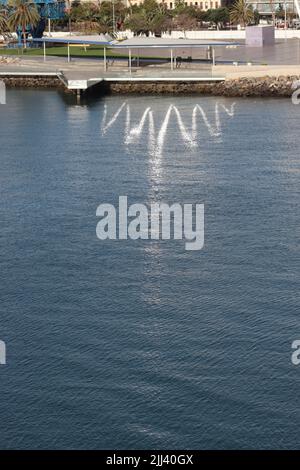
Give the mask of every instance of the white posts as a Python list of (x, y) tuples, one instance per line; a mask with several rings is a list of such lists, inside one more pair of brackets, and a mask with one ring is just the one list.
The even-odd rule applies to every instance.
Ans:
[(44, 57), (44, 63), (46, 60), (46, 41), (43, 42)]
[(129, 71), (131, 75), (132, 69), (132, 58), (131, 49), (129, 49)]
[(207, 46), (207, 60), (211, 60), (211, 46)]
[(70, 53), (70, 43), (68, 43), (68, 48), (67, 46), (68, 52), (68, 62), (69, 64), (71, 60)]
[(107, 70), (107, 66), (106, 53), (106, 49), (104, 46), (103, 53), (104, 68), (104, 72), (108, 71)]
[(213, 46), (212, 51), (212, 65), (215, 66), (215, 49)]
[(171, 69), (173, 72), (173, 64), (174, 66), (173, 61), (173, 49), (171, 49), (170, 52), (171, 65)]

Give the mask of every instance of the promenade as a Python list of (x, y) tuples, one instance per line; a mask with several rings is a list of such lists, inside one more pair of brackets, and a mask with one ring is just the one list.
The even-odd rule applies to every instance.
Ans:
[(167, 50), (159, 50), (160, 60), (153, 59), (143, 63), (143, 58), (149, 54), (149, 50), (138, 50), (141, 57), (139, 67), (132, 57), (131, 68), (126, 57), (107, 58), (106, 68), (102, 57), (87, 58), (72, 57), (69, 63), (66, 57), (47, 56), (45, 61), (43, 56), (24, 55), (19, 57), (11, 57), (6, 64), (0, 61), (0, 76), (15, 76), (20, 77), (33, 76), (49, 76), (58, 77), (67, 89), (82, 91), (102, 82), (113, 82), (117, 83), (130, 82), (143, 82), (162, 83), (166, 82), (181, 83), (210, 83), (213, 87), (219, 82), (248, 78), (275, 77), (300, 77), (300, 40), (296, 39), (289, 40), (278, 40), (274, 46), (267, 46), (262, 48), (241, 46), (226, 46), (217, 48), (216, 65), (199, 59), (197, 55), (204, 52), (197, 50), (179, 50), (175, 52), (184, 58), (190, 53), (193, 58), (192, 62), (182, 60), (179, 66), (175, 66), (171, 69)]
[(153, 66), (142, 67), (138, 68), (132, 67), (132, 73), (129, 72), (126, 61), (121, 61), (115, 60), (113, 64), (109, 65), (105, 73), (103, 69), (103, 61), (94, 59), (81, 59), (77, 58), (68, 63), (65, 58), (48, 56), (45, 63), (42, 57), (32, 57), (28, 56), (10, 64), (0, 64), (0, 75), (15, 74), (20, 75), (25, 74), (55, 74), (62, 72), (67, 76), (74, 78), (75, 76), (81, 79), (86, 79), (95, 77), (99, 78), (120, 80), (125, 79), (160, 79), (176, 80), (180, 78), (189, 79), (230, 78), (273, 76), (281, 76), (300, 75), (300, 64), (288, 64), (286, 65), (278, 63), (269, 65), (252, 63), (252, 65), (227, 63), (218, 63), (214, 67), (209, 64), (184, 64), (178, 69), (171, 71), (168, 63), (157, 64)]

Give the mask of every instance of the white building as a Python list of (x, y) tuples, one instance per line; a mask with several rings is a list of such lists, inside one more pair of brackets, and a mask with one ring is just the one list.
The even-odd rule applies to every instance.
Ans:
[(254, 10), (256, 10), (261, 14), (259, 15), (267, 16), (271, 16), (272, 14), (272, 8), (275, 12), (279, 10), (277, 9), (283, 8), (283, 10), (286, 6), (287, 12), (295, 13), (297, 12), (294, 0), (273, 0), (273, 4), (268, 0), (248, 0), (248, 3), (252, 5)]
[[(221, 0), (193, 0), (191, 1), (186, 1), (184, 2), (186, 6), (192, 6), (197, 7), (202, 10), (214, 9), (217, 8), (221, 7)], [(168, 9), (174, 9), (175, 7), (175, 0), (158, 0), (160, 4), (161, 3), (162, 3), (166, 5)], [(142, 1), (144, 0), (128, 0), (128, 4), (135, 5), (139, 5), (144, 2)]]
[[(186, 6), (192, 6), (197, 7), (202, 10), (214, 9), (222, 7), (222, 0), (190, 0), (184, 2)], [(158, 2), (166, 5), (168, 9), (174, 9), (176, 4), (175, 0), (157, 0)], [(122, 0), (128, 6), (139, 5), (143, 3), (143, 0)], [(94, 3), (101, 4), (101, 0), (80, 0), (81, 3), (88, 3), (92, 2)], [(112, 2), (115, 0), (110, 0)]]

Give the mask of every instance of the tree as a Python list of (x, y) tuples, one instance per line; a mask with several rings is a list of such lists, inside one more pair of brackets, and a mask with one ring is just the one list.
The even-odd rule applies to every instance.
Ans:
[(180, 13), (179, 15), (174, 18), (173, 23), (176, 29), (182, 31), (183, 31), (184, 35), (187, 30), (195, 30), (197, 27), (197, 20), (193, 17), (186, 13)]
[(254, 15), (254, 13), (252, 7), (248, 5), (246, 1), (244, 0), (236, 0), (230, 10), (230, 18), (231, 22), (238, 24), (241, 24), (242, 28), (246, 26), (253, 21)]
[(126, 29), (130, 29), (135, 35), (144, 34), (148, 34), (149, 32), (149, 28), (147, 18), (145, 14), (145, 12), (141, 11), (131, 14), (125, 21), (125, 27)]
[(147, 15), (148, 16), (157, 11), (165, 11), (165, 6), (163, 5), (158, 4), (156, 0), (144, 0), (142, 7), (145, 11)]
[[(122, 1), (115, 1), (113, 5), (111, 1), (102, 1), (100, 5), (93, 2), (77, 3), (73, 2), (70, 14), (71, 19), (76, 24), (76, 28), (89, 32), (96, 31), (100, 33), (106, 33), (114, 31), (114, 25), (119, 30), (122, 26), (126, 13), (126, 9)], [(115, 24), (113, 23), (115, 18)]]
[(224, 7), (221, 7), (216, 9), (208, 10), (206, 18), (208, 22), (209, 21), (213, 23), (218, 27), (222, 24), (229, 22), (229, 12), (228, 8)]
[(101, 9), (100, 8), (99, 15), (97, 21), (98, 32), (104, 34), (108, 33), (112, 33), (114, 29), (114, 23), (112, 14), (105, 11), (101, 11)]
[(260, 21), (260, 14), (258, 10), (256, 8), (253, 13), (254, 13), (254, 21), (255, 25), (258, 25)]
[(159, 4), (154, 0), (144, 0), (143, 4), (142, 4), (137, 8), (132, 9), (132, 14), (129, 15), (125, 21), (125, 28), (128, 28), (136, 34), (142, 34), (149, 35), (149, 31), (155, 34), (160, 34), (164, 31), (171, 29), (171, 17), (164, 4)]
[[(193, 16), (197, 21), (197, 22), (201, 24), (202, 23), (207, 21), (207, 11), (201, 9), (197, 7), (194, 7), (193, 10)], [(190, 8), (192, 8), (191, 6)]]
[(284, 19), (285, 17), (285, 10), (283, 4), (279, 4), (277, 9), (275, 13), (276, 13), (276, 17), (280, 19)]
[(187, 7), (187, 6), (184, 0), (175, 0), (175, 6), (173, 11), (175, 15), (176, 16), (186, 11)]
[[(99, 16), (98, 21), (100, 30), (98, 31), (105, 33), (114, 31), (114, 27), (117, 29), (121, 29), (126, 15), (127, 10), (125, 7), (123, 2), (119, 0), (117, 1), (113, 0), (114, 2), (114, 9), (111, 1), (102, 1), (100, 5), (99, 12)], [(113, 20), (113, 8), (114, 10), (114, 17), (115, 23)]]
[(30, 0), (11, 0), (9, 4), (12, 9), (12, 11), (8, 19), (8, 24), (11, 29), (16, 30), (21, 27), (24, 48), (26, 48), (26, 32), (27, 28), (36, 26), (40, 20), (40, 16), (36, 7)]
[(77, 3), (73, 2), (69, 14), (70, 20), (76, 24), (76, 28), (81, 31), (88, 32), (96, 32), (98, 28), (98, 24), (99, 10), (98, 6), (91, 2), (83, 3), (85, 4)]
[(6, 32), (8, 28), (7, 19), (7, 15), (6, 10), (2, 9), (4, 10), (0, 10), (0, 33)]
[(235, 0), (223, 0), (222, 4), (224, 7), (231, 8), (235, 2)]
[(197, 7), (189, 5), (183, 0), (175, 0), (175, 5), (174, 9), (170, 11), (170, 14), (174, 17), (176, 17), (182, 14), (184, 14), (193, 18), (198, 18), (200, 13), (201, 16), (201, 12), (203, 13), (205, 12), (201, 10)]

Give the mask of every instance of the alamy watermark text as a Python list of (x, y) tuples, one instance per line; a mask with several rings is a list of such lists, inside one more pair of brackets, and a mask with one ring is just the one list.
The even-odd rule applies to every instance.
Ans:
[(174, 203), (171, 206), (165, 203), (151, 203), (149, 207), (144, 204), (136, 203), (129, 206), (127, 196), (120, 196), (117, 210), (114, 205), (105, 203), (98, 206), (96, 213), (97, 217), (101, 218), (97, 225), (96, 233), (99, 240), (125, 240), (129, 239), (134, 240), (172, 240), (185, 240), (185, 249), (189, 251), (192, 250), (201, 250), (204, 245), (204, 204), (184, 204)]

